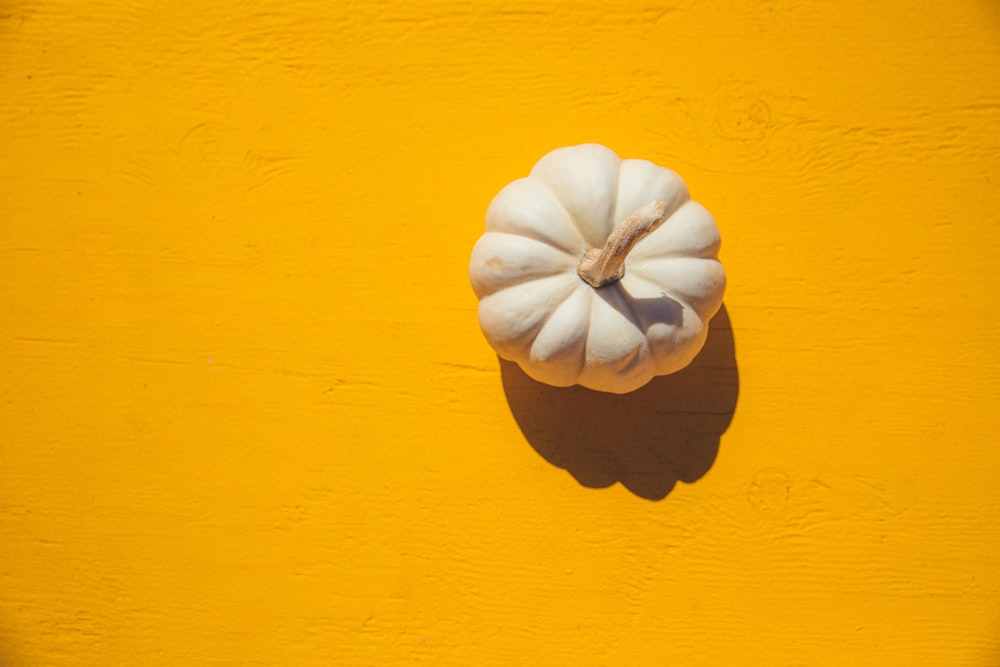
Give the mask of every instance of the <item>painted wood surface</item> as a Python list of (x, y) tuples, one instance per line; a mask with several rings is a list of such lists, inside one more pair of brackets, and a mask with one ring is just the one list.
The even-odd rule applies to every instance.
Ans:
[[(1000, 13), (995, 2), (591, 2), (516, 0), (397, 2), (6, 2), (0, 8), (0, 665), (1000, 665), (1000, 518), (996, 261), (1000, 247)], [(676, 169), (719, 221), (730, 288), (707, 349), (692, 368), (623, 399), (544, 388), (497, 360), (479, 332), (466, 264), (490, 198), (551, 148), (590, 140)]]

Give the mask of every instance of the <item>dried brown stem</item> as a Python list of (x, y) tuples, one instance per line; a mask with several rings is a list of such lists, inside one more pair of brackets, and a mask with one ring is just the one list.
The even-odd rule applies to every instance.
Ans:
[(624, 263), (627, 256), (637, 242), (661, 225), (668, 216), (668, 207), (666, 202), (656, 200), (645, 205), (634, 212), (614, 230), (602, 248), (590, 248), (580, 260), (577, 270), (580, 277), (594, 287), (601, 287), (621, 279), (624, 274)]

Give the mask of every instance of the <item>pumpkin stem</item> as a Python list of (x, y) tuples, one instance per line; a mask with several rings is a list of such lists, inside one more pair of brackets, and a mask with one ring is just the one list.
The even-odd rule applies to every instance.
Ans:
[(669, 215), (668, 205), (665, 201), (654, 200), (635, 211), (613, 230), (603, 248), (591, 248), (582, 257), (577, 267), (578, 274), (584, 281), (597, 289), (622, 278), (624, 274), (624, 263), (628, 254), (636, 244), (640, 240), (661, 225)]

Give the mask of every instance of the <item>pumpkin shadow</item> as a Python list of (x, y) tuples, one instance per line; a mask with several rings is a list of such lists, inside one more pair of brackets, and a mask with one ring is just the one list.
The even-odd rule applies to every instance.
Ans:
[(542, 384), (528, 377), (516, 363), (500, 359), (501, 378), (509, 406), (520, 429), (533, 448), (548, 462), (567, 471), (584, 487), (603, 488), (619, 482), (638, 497), (660, 501), (672, 491), (678, 481), (692, 483), (706, 474), (716, 459), (722, 434), (728, 429), (735, 412), (739, 390), (734, 335), (724, 304), (711, 322), (705, 347), (688, 367), (674, 374), (657, 377), (640, 389), (622, 396), (576, 387), (560, 388)]

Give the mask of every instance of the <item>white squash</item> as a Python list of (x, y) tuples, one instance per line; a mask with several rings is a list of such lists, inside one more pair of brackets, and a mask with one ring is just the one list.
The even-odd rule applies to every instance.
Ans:
[(556, 386), (582, 385), (595, 390), (617, 393), (632, 392), (656, 376), (672, 373), (686, 367), (704, 346), (709, 321), (720, 307), (727, 278), (717, 257), (721, 236), (709, 211), (690, 199), (686, 185), (675, 172), (644, 160), (621, 159), (609, 149), (594, 143), (557, 149), (542, 158), (527, 177), (512, 182), (495, 197), (486, 213), (486, 231), (473, 248), (469, 276), (479, 301), (479, 321), (486, 338), (500, 357), (516, 362), (533, 379)]

